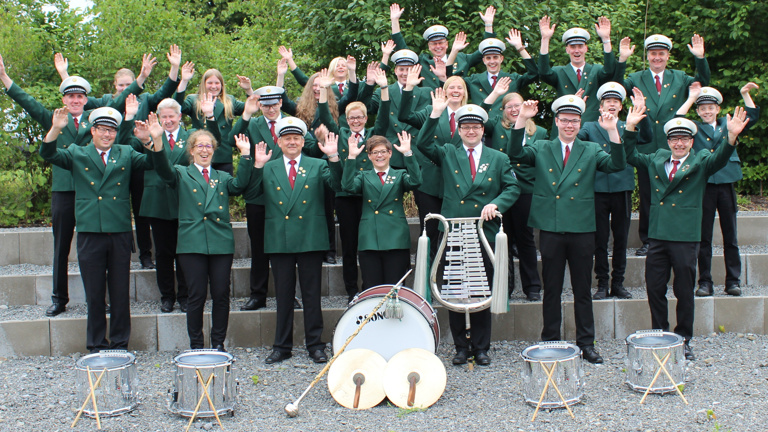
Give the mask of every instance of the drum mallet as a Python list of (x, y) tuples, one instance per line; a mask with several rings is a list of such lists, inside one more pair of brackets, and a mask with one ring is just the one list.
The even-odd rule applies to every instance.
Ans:
[(330, 368), (333, 363), (349, 344), (358, 334), (361, 330), (392, 295), (396, 294), (412, 270), (409, 270), (391, 290), (382, 299), (361, 323), (358, 327), (348, 338), (344, 344), (339, 350), (327, 363), (310, 384), (306, 390), (302, 393), (296, 401), (287, 404), (284, 409), (289, 417), (297, 417), (299, 413), (298, 406), (302, 400), (308, 393), (320, 380)]

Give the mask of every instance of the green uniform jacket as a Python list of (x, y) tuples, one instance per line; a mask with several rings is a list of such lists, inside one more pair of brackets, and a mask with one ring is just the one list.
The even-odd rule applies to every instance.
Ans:
[[(217, 98), (214, 109), (214, 117), (219, 129), (222, 139), (217, 149), (214, 154), (213, 161), (214, 164), (223, 163), (233, 163), (233, 154), (234, 140), (230, 140), (230, 132), (232, 128), (233, 119), (228, 119), (224, 113), (224, 107), (220, 100)], [(206, 122), (203, 114), (198, 115), (196, 107), (197, 95), (185, 96), (185, 92), (177, 93), (172, 97), (182, 106), (182, 113), (189, 116), (191, 120), (191, 125), (193, 129), (206, 129)], [(236, 117), (242, 115), (244, 108), (244, 103), (237, 100), (231, 95), (227, 95), (232, 103), (232, 115)]]
[[(332, 132), (338, 135), (338, 152), (342, 163), (345, 169), (347, 168), (345, 163), (348, 157), (349, 146), (348, 141), (353, 132), (348, 127), (342, 126), (340, 129), (338, 124), (334, 121), (330, 113), (327, 103), (319, 104), (321, 122)], [(374, 127), (366, 129), (362, 140), (358, 145), (364, 145), (371, 136), (376, 135), (385, 136), (389, 126), (389, 116), (378, 116), (375, 123)], [(372, 163), (369, 159), (367, 152), (365, 151), (356, 158), (356, 170), (360, 171), (373, 169)], [(336, 197), (353, 196), (358, 196), (361, 194), (351, 194), (343, 188), (341, 192), (336, 193)], [(382, 110), (389, 111), (389, 100), (380, 102)]]
[[(595, 192), (604, 193), (610, 193), (628, 191), (633, 191), (635, 187), (634, 168), (628, 164), (624, 170), (616, 173), (607, 173), (600, 171), (596, 171), (595, 176)], [(577, 136), (579, 140), (596, 142), (601, 145), (603, 150), (609, 153), (611, 149), (609, 136), (607, 131), (600, 126), (598, 121), (583, 124)], [(639, 133), (638, 140), (641, 144), (652, 142), (653, 138), (652, 133), (652, 128), (649, 120), (646, 116), (638, 126)], [(620, 120), (617, 125), (620, 136), (624, 135), (626, 122)]]
[[(650, 177), (651, 199), (648, 236), (653, 239), (669, 241), (700, 242), (701, 237), (702, 203), (708, 177), (726, 165), (735, 147), (727, 144), (727, 133), (714, 153), (706, 151), (691, 151), (671, 182), (669, 180), (665, 168), (665, 162), (671, 159), (671, 150), (658, 150), (652, 154), (642, 154), (633, 149), (628, 158), (629, 164), (647, 169)], [(633, 146), (638, 133), (626, 131), (625, 136), (626, 145)]]
[(58, 148), (57, 141), (43, 142), (40, 147), (40, 154), (45, 160), (66, 170), (71, 171), (74, 182), (76, 228), (78, 232), (107, 233), (129, 232), (132, 230), (129, 185), (132, 170), (143, 170), (151, 166), (145, 155), (136, 152), (130, 145), (113, 145), (111, 149), (105, 166), (97, 149), (93, 145), (83, 146), (70, 145), (67, 149)]
[(539, 75), (542, 81), (554, 87), (558, 97), (575, 93), (580, 89), (584, 89), (584, 96), (588, 96), (585, 110), (582, 116), (582, 123), (596, 121), (599, 116), (599, 100), (596, 95), (598, 88), (603, 84), (610, 81), (620, 79), (624, 74), (616, 75), (618, 71), (613, 51), (607, 53), (603, 52), (604, 58), (604, 65), (586, 63), (583, 68), (581, 81), (578, 80), (575, 71), (570, 63), (560, 66), (551, 67), (549, 54), (540, 55), (538, 63)]
[[(339, 120), (341, 124), (346, 125), (345, 117), (341, 116), (345, 114), (346, 107), (352, 102), (356, 101), (359, 89), (359, 82), (354, 83), (349, 83), (349, 91), (345, 91), (345, 94), (338, 100), (337, 104), (339, 115)], [(288, 98), (285, 91), (282, 96), (282, 107), (283, 111), (293, 116), (295, 116), (297, 112), (297, 103)], [(308, 132), (314, 136), (314, 130), (322, 124), (320, 119), (319, 102), (313, 121), (307, 124), (308, 128)]]
[[(175, 220), (179, 218), (178, 199), (178, 194), (172, 186), (164, 181), (158, 174), (156, 170), (146, 170), (144, 174), (144, 189), (140, 209), (140, 216), (168, 220)], [(186, 141), (190, 133), (183, 128), (180, 128), (174, 149), (171, 150), (165, 132), (163, 135), (163, 147), (171, 165), (188, 166), (190, 163), (190, 155), (187, 149)], [(146, 149), (145, 153), (154, 153), (153, 151)]]
[[(501, 124), (502, 116), (496, 116), (485, 124), (486, 139), (485, 144), (486, 146), (500, 151), (509, 157), (509, 147), (511, 135), (511, 128), (504, 128)], [(512, 168), (515, 174), (522, 193), (529, 194), (533, 192), (533, 185), (535, 178), (535, 167), (515, 160), (510, 157)], [(525, 135), (525, 145), (529, 145), (538, 140), (547, 138), (547, 132), (544, 128), (537, 126), (536, 132), (532, 135)]]
[[(267, 152), (272, 151), (271, 161), (282, 157), (282, 150), (273, 139), (271, 133), (267, 120), (263, 115), (249, 120), (240, 119), (235, 125), (230, 134), (233, 142), (236, 135), (245, 134), (249, 139), (251, 147), (251, 154), (255, 154), (255, 145), (261, 142), (267, 143)], [(317, 145), (317, 141), (312, 134), (307, 133), (302, 151), (303, 154), (318, 158), (324, 156), (322, 152)], [(264, 204), (261, 192), (253, 188), (249, 188), (242, 194), (247, 204), (263, 205)]]
[[(637, 149), (640, 153), (650, 154), (659, 149), (668, 149), (666, 135), (663, 130), (664, 124), (676, 116), (677, 111), (687, 99), (689, 86), (695, 81), (699, 81), (703, 87), (709, 85), (710, 77), (710, 70), (707, 60), (695, 58), (697, 76), (692, 77), (680, 70), (666, 69), (663, 74), (661, 96), (657, 93), (655, 83), (650, 69), (632, 73), (624, 81), (624, 85), (629, 95), (636, 86), (644, 93), (646, 105), (646, 114), (649, 118), (653, 127), (653, 143), (639, 145)], [(626, 63), (619, 63), (619, 69), (622, 77)]]
[(381, 250), (410, 249), (410, 231), (403, 207), (403, 194), (407, 191), (417, 189), (421, 180), (421, 172), (417, 162), (414, 157), (405, 157), (406, 170), (390, 169), (383, 185), (375, 170), (369, 169), (362, 171), (358, 170), (355, 161), (347, 159), (345, 163), (342, 184), (343, 190), (351, 194), (363, 196), (362, 214), (359, 227), (358, 250)]
[[(389, 115), (389, 126), (385, 135), (388, 140), (393, 143), (399, 142), (396, 134), (404, 130), (415, 136), (419, 131), (413, 127), (398, 120), (398, 114), (402, 107), (404, 101), (405, 91), (402, 94), (398, 83), (394, 83), (388, 86), (389, 91), (390, 105), (389, 110), (380, 109), (381, 102), (380, 95), (380, 89), (374, 90), (375, 86), (371, 86), (364, 82), (360, 92), (361, 97), (360, 99), (366, 106), (369, 116), (375, 114), (380, 114)], [(416, 87), (411, 95), (411, 106), (414, 111), (418, 110), (431, 103), (430, 91), (428, 88)], [(390, 161), (390, 165), (396, 168), (404, 168), (405, 164), (404, 159), (401, 153), (394, 151)]]
[[(705, 150), (714, 153), (715, 149), (723, 142), (723, 136), (727, 136), (727, 119), (723, 117), (716, 120), (717, 125), (714, 131), (710, 126), (697, 121), (694, 121), (698, 129), (697, 133), (694, 137), (693, 149), (699, 151)], [(726, 166), (714, 174), (708, 179), (708, 183), (717, 184), (724, 184), (737, 182), (743, 178), (740, 160), (735, 148)], [(752, 127), (759, 117), (759, 107), (753, 108), (746, 107), (746, 110), (749, 121), (741, 135), (743, 136), (748, 129)]]
[[(430, 66), (434, 67), (435, 65), (432, 54), (428, 52), (419, 54), (419, 63), (422, 67), (421, 76), (425, 78), (419, 86), (432, 90), (443, 85), (443, 84), (431, 70)], [(462, 70), (466, 72), (475, 66), (481, 63), (484, 55), (478, 50), (470, 54), (463, 53), (459, 52), (453, 65), (446, 65), (447, 72), (447, 76), (451, 76), (454, 71)], [(404, 49), (409, 49), (402, 35), (403, 34), (399, 32), (391, 35), (391, 39), (395, 42), (395, 52)], [(494, 38), (496, 34), (492, 33), (484, 32), (483, 39)], [(449, 55), (450, 48), (447, 53)]]
[[(28, 113), (36, 121), (41, 125), (44, 130), (49, 130), (52, 125), (53, 112), (47, 109), (35, 99), (24, 91), (15, 83), (5, 92)], [(82, 113), (80, 124), (76, 130), (72, 116), (68, 114), (69, 124), (62, 131), (56, 142), (60, 149), (65, 149), (74, 144), (84, 146), (90, 143), (92, 138), (90, 130), (91, 126), (88, 120), (91, 110)], [(52, 168), (52, 192), (70, 192), (75, 190), (71, 172), (54, 164)], [(109, 106), (121, 112), (124, 110), (125, 100), (129, 94), (138, 94), (141, 90), (135, 81), (116, 98), (111, 100), (110, 104), (103, 106)], [(94, 105), (94, 109), (102, 105)]]
[(227, 172), (210, 169), (209, 180), (207, 184), (200, 171), (193, 163), (188, 166), (171, 166), (166, 149), (160, 152), (150, 152), (158, 176), (175, 190), (178, 196), (179, 207), (178, 216), (179, 220), (177, 254), (189, 253), (213, 255), (234, 253), (234, 238), (229, 216), (229, 197), (239, 195), (248, 187), (253, 169), (253, 160), (240, 158), (237, 178), (230, 176)]
[[(526, 67), (526, 72), (523, 76), (515, 72), (509, 73), (502, 71), (498, 73), (498, 78), (508, 77), (512, 79), (507, 93), (519, 93), (530, 84), (536, 80), (538, 76), (538, 69), (536, 63), (533, 59), (523, 59), (523, 63)], [(469, 91), (469, 96), (472, 103), (479, 105), (483, 104), (484, 100), (493, 90), (486, 71), (481, 73), (471, 75), (464, 78)], [(496, 115), (503, 114), (503, 110), (502, 101), (504, 96), (500, 96), (487, 110), (489, 117)], [(458, 72), (453, 75), (461, 75), (462, 71)]]
[[(433, 136), (439, 119), (429, 118), (419, 134), (417, 141), (418, 149), (440, 167), (443, 180), (443, 202), (440, 214), (448, 218), (465, 217), (479, 217), (484, 206), (492, 203), (498, 207), (498, 211), (504, 213), (514, 204), (520, 193), (520, 188), (510, 165), (509, 158), (504, 154), (488, 147), (483, 148), (474, 182), (471, 176), (469, 160), (463, 145), (459, 147), (448, 144), (441, 145), (435, 144)], [(490, 242), (494, 242), (495, 236), (499, 228), (499, 218), (484, 223), (485, 236)]]
[(620, 172), (626, 167), (625, 150), (622, 144), (611, 143), (611, 153), (604, 152), (599, 144), (578, 139), (574, 141), (567, 165), (564, 169), (561, 140), (539, 140), (525, 146), (521, 145), (525, 129), (513, 129), (509, 148), (510, 158), (536, 167), (531, 209), (528, 226), (546, 231), (564, 233), (581, 233), (596, 231), (595, 220), (594, 189), (595, 171), (600, 170), (606, 172)]
[(264, 250), (266, 254), (283, 253), (301, 253), (315, 251), (327, 251), (329, 247), (328, 231), (325, 216), (325, 185), (336, 191), (341, 190), (340, 182), (342, 174), (342, 168), (340, 162), (331, 162), (302, 155), (297, 168), (297, 177), (292, 190), (282, 158), (270, 161), (261, 169), (255, 169), (255, 187), (258, 192), (263, 192), (265, 209), (265, 232), (269, 233), (265, 240)]
[[(137, 96), (137, 100), (139, 103), (137, 114), (134, 116), (134, 120), (139, 120), (143, 121), (147, 119), (150, 112), (156, 111), (157, 106), (163, 99), (172, 97), (178, 85), (179, 81), (175, 81), (168, 78), (157, 92), (153, 94), (142, 93)], [(112, 106), (113, 94), (106, 94), (100, 99), (89, 97), (85, 109), (91, 109), (103, 106)], [(124, 110), (120, 112), (124, 115)]]

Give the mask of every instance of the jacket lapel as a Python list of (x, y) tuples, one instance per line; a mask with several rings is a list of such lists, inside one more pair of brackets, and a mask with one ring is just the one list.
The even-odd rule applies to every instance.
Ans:
[(103, 175), (105, 171), (105, 167), (100, 155), (99, 151), (96, 149), (95, 145), (88, 145), (88, 155), (96, 166), (100, 173)]
[(570, 154), (568, 160), (568, 164), (565, 166), (561, 175), (561, 180), (568, 176), (574, 168), (578, 162), (584, 152), (585, 144), (580, 140), (576, 139), (572, 145)]
[(556, 162), (555, 165), (562, 175), (563, 169), (563, 163), (562, 144), (559, 139), (554, 139), (556, 140), (551, 141), (549, 146), (553, 160)]
[[(110, 175), (117, 165), (116, 162), (120, 158), (121, 152), (119, 147), (114, 147), (114, 145), (111, 149), (107, 158), (107, 162), (105, 166), (101, 161), (101, 157), (99, 157), (99, 162), (104, 168), (104, 174), (103, 178), (106, 179)], [(102, 187), (104, 184), (102, 182)]]
[[(302, 156), (298, 166), (296, 167), (297, 175), (294, 183), (294, 187), (290, 196), (287, 210), (290, 211), (301, 193), (301, 191), (304, 187), (308, 176), (312, 176), (314, 167), (307, 163), (307, 156)], [(290, 183), (287, 184), (288, 188), (290, 189)], [(316, 184), (311, 187), (318, 187)], [(287, 173), (286, 175), (286, 181), (287, 179)]]
[(369, 171), (376, 177), (375, 180), (380, 188), (379, 201), (377, 206), (386, 201), (385, 199), (388, 194), (392, 191), (394, 183), (398, 180), (396, 178), (399, 174), (393, 174), (393, 170), (391, 166), (386, 177), (385, 175), (385, 183), (382, 185), (378, 175), (374, 170)]
[(216, 170), (209, 166), (209, 175), (210, 183), (206, 184), (204, 188), (206, 192), (206, 203), (205, 201), (206, 208), (210, 204), (217, 192), (218, 186), (219, 186), (220, 176), (217, 170)]
[[(653, 103), (651, 104), (646, 104), (647, 108), (651, 108), (653, 110), (653, 118), (658, 117), (660, 106), (660, 97), (657, 92), (655, 83), (651, 71), (647, 68), (642, 74), (642, 82), (646, 88), (646, 91), (644, 91), (644, 96)], [(669, 75), (666, 72), (665, 75)], [(663, 88), (663, 82), (662, 85)]]
[[(186, 140), (189, 134), (184, 128), (180, 128), (176, 141), (174, 148), (170, 153), (170, 159), (172, 164), (177, 165), (186, 165), (189, 163), (183, 163), (189, 159), (186, 147)], [(167, 142), (167, 136), (164, 135), (164, 145), (168, 145), (167, 149), (170, 149), (170, 145)]]
[[(397, 112), (401, 104), (402, 96), (398, 83), (394, 83), (389, 86), (390, 105), (392, 109), (392, 112)], [(416, 91), (416, 89), (413, 90)]]
[[(484, 176), (485, 170), (481, 171), (480, 169), (486, 164), (490, 165), (491, 156), (489, 154), (487, 147), (483, 149), (479, 162), (478, 160), (478, 169), (476, 173), (474, 181), (471, 182), (471, 186), (465, 195), (468, 195), (474, 192), (475, 189), (482, 183)], [(467, 164), (469, 167), (469, 161), (467, 156)], [(471, 181), (471, 172), (468, 178)], [(462, 149), (463, 152), (463, 146)]]

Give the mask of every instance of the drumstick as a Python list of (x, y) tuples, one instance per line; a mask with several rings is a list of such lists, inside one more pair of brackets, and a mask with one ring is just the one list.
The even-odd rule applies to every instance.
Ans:
[(540, 365), (543, 370), (547, 376), (547, 380), (543, 389), (535, 410), (531, 420), (533, 423), (541, 406), (541, 404), (546, 394), (549, 384), (556, 365), (554, 362), (551, 369), (547, 369), (545, 362), (541, 362)]
[[(575, 416), (559, 389), (557, 385), (554, 381), (552, 381), (552, 385), (554, 389), (555, 389), (561, 400), (564, 404), (565, 406), (572, 418), (575, 418)], [(553, 368), (554, 370), (554, 366), (553, 364)]]
[[(81, 416), (90, 399), (95, 396), (94, 389), (94, 385), (91, 378), (90, 373), (90, 368), (87, 366), (86, 368), (89, 379), (90, 393), (86, 398), (71, 426), (73, 429), (81, 417)], [(96, 382), (95, 387), (98, 387), (107, 369), (103, 369), (99, 375)], [(97, 421), (100, 430), (100, 422), (97, 416)]]
[[(661, 372), (661, 368), (656, 371), (656, 372), (651, 382), (647, 388), (642, 398), (641, 399), (640, 404), (643, 404), (646, 398), (654, 384), (658, 378)], [(664, 356), (663, 361), (665, 362), (667, 361), (671, 353), (668, 353)], [(659, 360), (654, 351), (652, 353), (656, 358), (657, 362)], [(674, 380), (673, 383), (674, 385)]]
[[(202, 403), (204, 395), (201, 395), (195, 408), (188, 424), (185, 430), (188, 432), (199, 410), (200, 406)], [(204, 382), (198, 372), (198, 378), (204, 386), (206, 385), (212, 380), (213, 374), (210, 375), (207, 382)]]
[[(209, 376), (209, 377), (206, 383), (203, 387), (204, 394), (207, 399), (210, 406), (214, 413), (214, 415), (218, 422), (221, 428), (223, 429), (223, 426), (218, 415), (217, 410), (208, 392), (208, 388), (214, 374), (213, 375), (213, 371)], [(198, 368), (196, 372), (198, 376), (202, 381), (202, 376)]]
[(407, 273), (392, 288), (381, 300), (376, 306), (361, 323), (358, 327), (348, 338), (344, 344), (339, 350), (327, 363), (325, 367), (321, 370), (310, 384), (295, 402), (287, 404), (284, 409), (289, 417), (295, 417), (299, 415), (298, 406), (301, 401), (325, 374), (329, 369), (333, 363), (338, 357), (358, 334), (361, 330), (392, 295), (397, 292), (404, 282), (407, 277), (412, 271), (410, 268)]

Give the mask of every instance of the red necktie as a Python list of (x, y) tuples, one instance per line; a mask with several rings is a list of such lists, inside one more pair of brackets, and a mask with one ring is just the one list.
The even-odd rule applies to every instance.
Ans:
[(468, 149), (469, 155), (468, 155), (472, 179), (474, 182), (476, 175), (476, 170), (475, 161), (473, 155), (473, 150), (475, 149)]
[(656, 75), (655, 78), (655, 83), (657, 91), (657, 92), (660, 96), (661, 93), (662, 87), (659, 77), (659, 75)]
[(275, 131), (275, 121), (269, 121), (269, 126), (270, 130), (274, 143), (277, 143), (277, 137)]
[(294, 188), (295, 181), (297, 174), (295, 166), (296, 162), (295, 160), (290, 160), (292, 161), (289, 161), (290, 166), (289, 175), (289, 182), (292, 189)]
[(101, 152), (101, 158), (105, 166), (106, 166), (107, 162), (106, 161), (106, 152)]
[(680, 161), (678, 160), (672, 160), (673, 166), (673, 167), (670, 171), (669, 176), (669, 180), (670, 182), (673, 181), (674, 177), (680, 163)]
[(209, 183), (210, 180), (208, 172), (209, 174), (209, 172), (207, 168), (203, 168), (202, 173), (203, 176), (206, 183)]
[(581, 71), (580, 69), (577, 69), (577, 79), (579, 83), (580, 81), (582, 76)]
[(358, 144), (361, 140), (361, 134), (359, 133), (355, 133), (355, 137), (358, 142)]
[(382, 184), (383, 186), (385, 182), (384, 180), (385, 172), (379, 172), (377, 173), (379, 177)]
[(497, 82), (497, 76), (493, 76), (491, 77), (492, 81), (492, 88), (495, 88), (495, 86)]
[(75, 125), (75, 129), (78, 130), (79, 128), (79, 121), (77, 117), (73, 117), (74, 125)]
[(168, 142), (170, 146), (171, 150), (173, 150), (175, 146), (175, 141), (172, 134), (169, 134), (168, 141)]
[(339, 83), (338, 86), (339, 94), (343, 96), (344, 83), (343, 85), (343, 83)]
[(455, 112), (450, 114), (450, 125), (451, 135), (453, 138), (456, 129), (455, 114)]
[(566, 165), (570, 155), (570, 147), (568, 146), (566, 146), (565, 150), (565, 154), (563, 164), (564, 169)]

